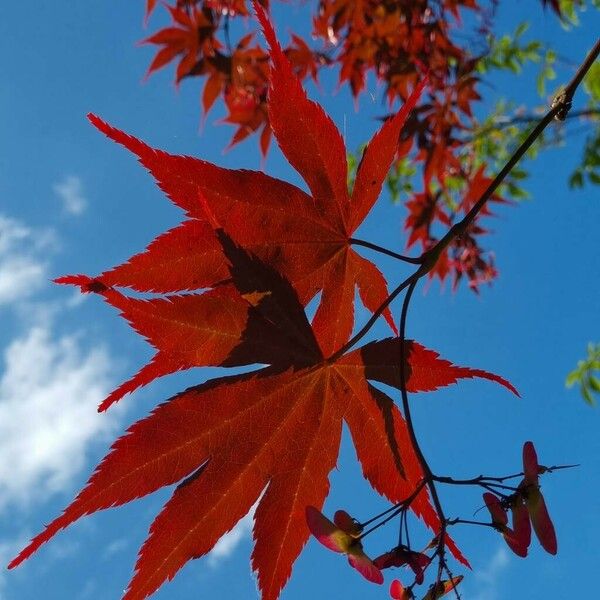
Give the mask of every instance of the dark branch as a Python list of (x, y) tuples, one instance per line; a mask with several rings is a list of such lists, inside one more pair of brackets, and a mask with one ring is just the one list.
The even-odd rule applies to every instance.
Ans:
[(397, 259), (408, 263), (415, 264), (421, 264), (421, 257), (413, 257), (405, 256), (373, 243), (355, 238), (350, 238), (349, 241), (352, 244), (362, 246)]
[(552, 108), (558, 108), (555, 118), (562, 121), (565, 119), (570, 109), (575, 92), (585, 76), (593, 64), (600, 54), (600, 37), (594, 46), (578, 69), (574, 76), (565, 89), (558, 94), (554, 100)]
[[(514, 125), (529, 124), (537, 122), (540, 118), (540, 114), (525, 114), (523, 115), (518, 115), (508, 118), (498, 120), (480, 129), (476, 130), (472, 136), (461, 138), (461, 143), (467, 144), (492, 132), (503, 130)], [(600, 115), (600, 108), (588, 108), (569, 113), (565, 120), (569, 120), (589, 116), (596, 116)]]

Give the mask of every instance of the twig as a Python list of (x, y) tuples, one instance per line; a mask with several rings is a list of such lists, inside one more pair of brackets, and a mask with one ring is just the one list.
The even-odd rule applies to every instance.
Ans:
[(400, 293), (412, 283), (416, 283), (420, 277), (418, 276), (419, 270), (406, 279), (394, 289), (383, 303), (374, 311), (372, 315), (361, 329), (342, 347), (327, 359), (327, 362), (333, 363), (349, 350), (353, 346), (370, 330), (379, 317)]
[(362, 539), (388, 522), (407, 509), (417, 496), (426, 484), (426, 480), (422, 479), (419, 483), (411, 495), (406, 499), (398, 503), (389, 509), (367, 521), (359, 525), (363, 528), (367, 525), (377, 520), (383, 516), (391, 512), (384, 520), (362, 533), (358, 539)]
[(460, 518), (454, 518), (456, 519), (451, 519), (447, 521), (447, 526), (452, 526), (458, 524), (463, 524), (481, 526), (492, 528), (496, 530), (498, 529), (497, 526), (492, 523), (476, 521), (472, 520), (468, 520)]
[(349, 241), (352, 244), (362, 246), (383, 254), (387, 255), (402, 261), (413, 264), (421, 264), (421, 257), (413, 257), (405, 256), (373, 243), (359, 239), (355, 238), (350, 238)]
[(381, 513), (364, 522), (360, 523), (361, 529), (384, 516), (397, 509), (401, 507), (408, 507), (414, 500), (425, 484), (425, 482), (423, 479), (416, 487), (414, 491), (406, 499), (399, 502), (394, 505)]
[[(540, 119), (540, 114), (526, 114), (524, 115), (518, 115), (508, 118), (502, 120), (498, 120), (476, 131), (472, 136), (461, 138), (461, 143), (468, 144), (481, 137), (495, 131), (500, 131), (513, 125), (534, 123)], [(600, 108), (589, 108), (576, 111), (573, 111), (568, 114), (567, 119), (576, 119), (582, 117), (600, 115)]]
[(564, 90), (559, 93), (553, 101), (552, 108), (558, 108), (555, 118), (561, 121), (565, 119), (571, 107), (573, 98), (576, 91), (586, 74), (600, 54), (600, 38), (596, 43), (576, 72), (574, 76)]
[(502, 483), (507, 480), (525, 476), (523, 472), (501, 477), (493, 477), (480, 475), (480, 476), (468, 479), (457, 479), (445, 476), (434, 476), (434, 480), (441, 483), (456, 485), (478, 485), (481, 483), (488, 483), (493, 482)]

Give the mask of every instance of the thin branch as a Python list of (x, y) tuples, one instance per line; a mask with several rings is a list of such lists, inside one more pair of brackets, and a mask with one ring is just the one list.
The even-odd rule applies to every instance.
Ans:
[(439, 538), (436, 553), (439, 563), (436, 585), (440, 582), (442, 570), (445, 564), (444, 551), (445, 553), (446, 519), (433, 477), (431, 469), (422, 451), (417, 438), (412, 419), (406, 386), (406, 371), (404, 367), (407, 358), (405, 354), (406, 322), (410, 301), (419, 279), (410, 283), (403, 302), (401, 314), (399, 335), (400, 343), (400, 390), (404, 415), (411, 442), (424, 474), (440, 524)]
[[(496, 131), (500, 131), (514, 125), (536, 123), (540, 118), (540, 114), (525, 114), (506, 118), (502, 118), (478, 130), (472, 135), (461, 139), (461, 143), (467, 144), (488, 134)], [(600, 115), (600, 108), (588, 108), (570, 112), (565, 120), (575, 119), (587, 116), (595, 116)]]
[(457, 518), (446, 521), (448, 526), (452, 526), (458, 524), (464, 524), (471, 525), (488, 527), (497, 530), (497, 526), (492, 523), (476, 521), (472, 520), (468, 520), (460, 518)]
[(416, 283), (420, 277), (418, 270), (407, 278), (393, 290), (384, 302), (374, 311), (372, 315), (361, 329), (342, 347), (327, 359), (327, 362), (332, 363), (336, 361), (361, 339), (365, 336), (377, 320), (398, 295), (412, 283)]
[(433, 476), (433, 479), (437, 482), (454, 485), (478, 485), (481, 483), (486, 483), (495, 482), (502, 483), (507, 480), (525, 476), (523, 472), (519, 472), (521, 473), (500, 477), (491, 477), (480, 475), (480, 476), (468, 479), (457, 479), (445, 476)]
[(406, 499), (399, 502), (394, 505), (381, 513), (362, 523), (360, 523), (360, 527), (363, 528), (368, 525), (395, 510), (401, 507), (407, 508), (414, 500), (425, 484), (425, 482), (423, 479), (416, 487), (414, 491)]
[[(518, 478), (524, 476), (524, 472), (520, 472), (514, 474), (498, 477), (480, 475), (476, 477), (465, 479), (458, 479), (446, 476), (433, 475), (432, 477), (434, 481), (441, 483), (453, 485), (479, 485), (483, 483), (495, 485), (501, 484), (508, 480)], [(543, 469), (542, 473), (550, 473), (554, 471), (579, 467), (579, 464), (572, 464), (568, 465), (557, 465), (549, 467), (542, 467)], [(513, 489), (508, 486), (504, 486), (508, 489)]]
[(559, 108), (555, 118), (561, 121), (565, 119), (570, 109), (575, 92), (585, 76), (593, 64), (600, 54), (600, 37), (594, 46), (576, 72), (574, 76), (564, 90), (555, 97), (552, 108)]
[(355, 238), (350, 238), (349, 241), (352, 244), (362, 246), (397, 259), (408, 263), (415, 264), (421, 264), (421, 257), (413, 257), (405, 256), (373, 243), (359, 239)]
[(419, 483), (411, 495), (406, 499), (395, 505), (382, 513), (360, 525), (363, 529), (367, 525), (375, 521), (385, 515), (391, 512), (392, 513), (379, 523), (361, 534), (358, 539), (362, 539), (388, 522), (407, 509), (417, 496), (425, 485), (427, 480), (423, 479)]

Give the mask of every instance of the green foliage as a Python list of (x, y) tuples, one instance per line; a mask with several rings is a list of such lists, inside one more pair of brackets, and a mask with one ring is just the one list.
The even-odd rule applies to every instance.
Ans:
[(586, 2), (586, 0), (559, 0), (559, 4), (561, 12), (563, 26), (566, 28), (579, 25), (580, 21), (578, 12), (582, 12), (587, 9), (588, 5), (596, 9), (600, 8), (600, 0), (590, 0)]
[(592, 102), (600, 102), (600, 62), (596, 62), (590, 69), (586, 75), (583, 81), (584, 88), (591, 98)]
[(572, 188), (583, 188), (586, 182), (591, 183), (596, 185), (600, 185), (600, 126), (597, 126), (594, 134), (588, 137), (585, 144), (581, 164), (574, 170), (569, 179), (569, 186)]
[(390, 171), (386, 180), (386, 185), (391, 197), (392, 201), (396, 203), (405, 198), (411, 195), (414, 190), (413, 182), (413, 178), (418, 171), (414, 163), (408, 157), (404, 157), (395, 163)]
[(566, 382), (566, 386), (570, 388), (577, 384), (580, 388), (580, 392), (585, 402), (591, 406), (596, 406), (596, 395), (600, 395), (600, 344), (588, 343), (588, 355), (586, 359), (579, 361), (576, 368), (567, 375)]
[(583, 188), (586, 183), (600, 185), (600, 109), (598, 105), (600, 102), (600, 63), (596, 62), (590, 69), (583, 81), (584, 90), (589, 94), (588, 111), (587, 119), (592, 122), (592, 133), (587, 136), (584, 146), (581, 162), (571, 175), (569, 179), (569, 186), (572, 188)]
[(546, 82), (556, 78), (556, 72), (554, 68), (557, 58), (555, 51), (549, 48), (545, 48), (539, 40), (526, 41), (522, 38), (529, 28), (528, 22), (521, 22), (512, 34), (506, 34), (500, 37), (492, 37), (488, 38), (489, 48), (488, 54), (480, 59), (478, 66), (479, 72), (483, 74), (494, 70), (509, 71), (518, 75), (528, 63), (541, 64), (536, 80), (538, 94), (543, 97), (546, 93)]
[[(490, 47), (488, 55), (481, 59), (478, 68), (482, 74), (494, 69), (520, 73), (527, 63), (535, 63), (540, 65), (536, 78), (537, 93), (543, 98), (547, 93), (547, 83), (556, 78), (557, 55), (552, 49), (546, 48), (537, 40), (525, 41), (524, 36), (530, 27), (527, 23), (521, 23), (513, 34), (489, 39)], [(491, 115), (476, 128), (473, 140), (473, 150), (479, 162), (486, 162), (491, 166), (498, 165), (507, 159), (527, 133), (528, 118), (505, 101), (500, 101)], [(600, 101), (600, 63), (595, 63), (584, 78), (584, 88), (589, 96), (588, 109), (582, 118), (591, 123), (591, 131), (585, 142), (581, 161), (569, 178), (569, 188), (581, 188), (588, 184), (600, 185), (600, 122), (598, 116), (600, 112), (598, 105)], [(600, 0), (561, 0), (560, 4), (564, 26), (575, 26), (579, 24), (579, 13), (589, 8), (600, 9)], [(557, 124), (551, 133), (545, 133), (528, 153), (528, 158), (534, 158), (539, 151), (548, 146), (561, 145), (567, 133), (566, 126)], [(528, 195), (521, 183), (527, 176), (527, 171), (521, 170), (512, 174), (501, 190), (506, 196), (514, 200), (526, 199)], [(536, 117), (536, 111), (529, 116)]]

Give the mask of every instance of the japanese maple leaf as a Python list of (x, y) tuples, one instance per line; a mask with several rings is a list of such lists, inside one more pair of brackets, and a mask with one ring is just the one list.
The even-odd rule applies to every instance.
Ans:
[[(352, 195), (348, 193), (346, 152), (340, 132), (319, 105), (308, 99), (276, 39), (271, 26), (260, 11), (273, 62), (268, 102), (269, 119), (275, 137), (283, 153), (306, 181), (311, 195), (292, 185), (259, 172), (228, 170), (194, 158), (171, 155), (153, 148), (92, 116), (91, 121), (109, 137), (131, 150), (152, 174), (168, 197), (187, 213), (188, 219), (150, 244), (147, 250), (100, 276), (107, 286), (127, 286), (136, 290), (166, 293), (212, 287), (228, 278), (225, 260), (197, 200), (201, 194), (219, 219), (226, 223), (239, 243), (276, 268), (290, 280), (304, 306), (321, 291), (320, 303), (313, 324), (316, 336), (324, 353), (329, 356), (347, 341), (352, 330), (354, 295), (357, 287), (364, 305), (373, 312), (389, 295), (385, 279), (377, 267), (352, 249), (350, 239), (375, 202), (395, 154), (402, 125), (420, 91), (420, 87), (394, 118), (388, 120), (367, 146), (357, 174)], [(386, 318), (393, 328), (392, 316), (386, 311)]]
[[(217, 27), (214, 22), (211, 15), (197, 7), (193, 7), (189, 11), (179, 7), (166, 5), (173, 21), (173, 25), (163, 29), (141, 42), (145, 44), (151, 44), (162, 46), (157, 52), (147, 71), (146, 77), (162, 68), (179, 56), (181, 56), (176, 71), (176, 83), (178, 84), (195, 66), (201, 54), (210, 56), (221, 46), (213, 35)], [(147, 13), (147, 17), (153, 7), (149, 3)]]
[[(188, 561), (207, 554), (222, 535), (231, 529), (260, 497), (255, 515), (253, 563), (263, 600), (275, 600), (291, 574), (292, 565), (310, 535), (304, 517), (306, 506), (322, 507), (329, 488), (328, 475), (336, 462), (343, 422), (347, 422), (364, 474), (376, 490), (395, 503), (411, 494), (423, 476), (403, 418), (391, 399), (369, 383), (368, 379), (398, 385), (399, 339), (372, 342), (334, 362), (326, 360), (292, 285), (274, 269), (236, 244), (222, 228), (216, 231), (234, 283), (196, 296), (174, 296), (160, 303), (206, 302), (205, 307), (221, 303), (221, 324), (234, 317), (235, 325), (215, 335), (234, 339), (226, 364), (249, 362), (248, 353), (272, 364), (256, 372), (217, 379), (186, 390), (157, 407), (148, 417), (132, 425), (98, 466), (87, 484), (70, 506), (25, 548), (9, 567), (15, 567), (60, 530), (87, 514), (123, 504), (178, 482), (175, 492), (151, 526), (149, 535), (141, 550), (134, 576), (125, 595), (126, 600), (147, 598)], [(406, 344), (406, 388), (415, 393), (454, 383), (458, 378), (479, 376), (508, 384), (493, 374), (454, 366), (410, 340)], [(424, 489), (410, 506), (437, 533), (440, 524)], [(213, 332), (208, 324), (203, 333), (197, 332), (190, 342), (198, 353), (213, 356)], [(110, 301), (124, 298), (98, 280), (79, 278), (80, 285), (103, 295)], [(164, 318), (161, 338), (168, 347), (177, 346), (179, 324)], [(153, 301), (131, 300), (147, 306), (149, 315), (157, 308)], [(449, 548), (459, 560), (466, 562), (452, 541), (448, 540)], [(219, 326), (218, 317), (212, 316), (214, 328)]]
[(154, 10), (156, 6), (157, 2), (157, 0), (146, 0), (145, 18), (145, 22), (147, 22), (151, 14)]
[[(161, 185), (190, 215), (189, 221), (155, 241), (147, 252), (95, 279), (81, 275), (61, 279), (101, 295), (158, 349), (155, 358), (134, 383), (147, 383), (165, 372), (201, 365), (235, 366), (258, 363), (267, 365), (251, 373), (212, 380), (174, 396), (128, 430), (99, 464), (79, 496), (9, 564), (16, 566), (59, 531), (87, 514), (126, 503), (169, 485), (178, 484), (172, 496), (152, 524), (125, 596), (126, 600), (147, 598), (191, 559), (201, 557), (258, 502), (254, 520), (255, 545), (252, 558), (263, 600), (276, 600), (291, 573), (292, 566), (310, 534), (305, 519), (306, 506), (322, 507), (329, 489), (328, 475), (336, 463), (343, 421), (348, 425), (365, 477), (378, 492), (395, 504), (410, 496), (424, 477), (403, 418), (390, 397), (373, 386), (372, 381), (399, 387), (401, 367), (408, 392), (428, 391), (475, 375), (512, 386), (491, 373), (454, 366), (416, 343), (394, 339), (373, 342), (332, 360), (331, 344), (348, 338), (346, 314), (352, 312), (352, 297), (337, 305), (343, 316), (331, 323), (323, 321), (324, 299), (311, 326), (303, 310), (308, 294), (304, 281), (314, 275), (305, 245), (293, 244), (303, 264), (294, 271), (293, 253), (268, 242), (264, 231), (272, 229), (285, 246), (283, 232), (294, 232), (278, 222), (292, 216), (292, 225), (318, 223), (315, 231), (336, 231), (330, 223), (359, 223), (374, 200), (368, 185), (352, 207), (313, 192), (312, 198), (283, 182), (246, 171), (225, 171), (203, 162), (158, 152), (97, 121), (110, 134), (137, 151), (145, 164), (150, 164)], [(170, 295), (151, 299), (128, 298), (113, 288), (117, 285), (137, 289), (167, 291), (213, 287), (203, 293)], [(423, 487), (410, 507), (437, 534), (441, 525)], [(296, 156), (298, 161), (307, 160), (306, 180), (318, 189), (327, 182), (310, 175), (323, 161), (314, 154)], [(365, 261), (352, 253), (340, 233), (335, 251), (359, 271)], [(263, 11), (256, 7), (278, 63), (286, 65)], [(362, 163), (379, 173), (377, 157), (368, 150)], [(324, 123), (331, 123), (302, 94), (304, 110), (315, 110)], [(389, 121), (370, 147), (395, 131)], [(467, 563), (450, 538), (447, 544), (457, 559)], [(285, 195), (286, 212), (279, 193), (295, 193), (296, 204)], [(331, 284), (326, 278), (322, 283), (324, 295)], [(204, 250), (197, 252), (198, 240), (205, 240)], [(350, 286), (359, 280), (353, 271)], [(407, 357), (399, 366), (399, 355)]]

